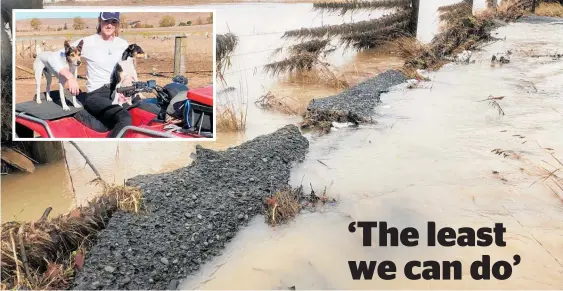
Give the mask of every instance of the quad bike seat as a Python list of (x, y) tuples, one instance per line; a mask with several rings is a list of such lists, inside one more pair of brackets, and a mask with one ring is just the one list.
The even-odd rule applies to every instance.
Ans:
[[(38, 95), (34, 95), (34, 100), (18, 103), (16, 105), (16, 113), (24, 112), (26, 114), (46, 121), (55, 120), (67, 117), (71, 117), (75, 114), (84, 109), (80, 108), (75, 108), (69, 100), (73, 98), (69, 91), (65, 91), (65, 99), (66, 103), (69, 107), (70, 111), (63, 111), (61, 100), (58, 89), (57, 91), (51, 91), (51, 97), (54, 101), (47, 101), (45, 98), (45, 93), (41, 93), (40, 97), (42, 102), (41, 104), (36, 103), (35, 98)], [(77, 99), (81, 106), (80, 97), (84, 98), (86, 93), (81, 93), (77, 98)]]
[[(75, 108), (69, 100), (73, 96), (65, 89), (65, 100), (70, 109), (69, 111), (63, 111), (61, 103), (61, 99), (58, 91), (51, 91), (51, 98), (54, 100), (50, 102), (46, 101), (44, 92), (41, 95), (42, 104), (38, 104), (33, 100), (16, 104), (16, 114), (24, 114), (41, 120), (46, 122), (51, 126), (59, 126), (76, 127), (77, 123), (71, 120), (76, 120), (82, 125), (98, 133), (104, 133), (110, 131), (110, 127), (99, 120), (83, 108)], [(127, 105), (123, 107), (129, 110), (137, 108), (147, 113), (148, 119), (159, 113), (160, 107), (156, 104), (151, 99), (147, 99), (140, 102), (135, 103), (127, 108)], [(86, 96), (86, 92), (81, 92), (77, 97), (78, 102), (82, 105)], [(21, 125), (16, 127), (21, 129)]]

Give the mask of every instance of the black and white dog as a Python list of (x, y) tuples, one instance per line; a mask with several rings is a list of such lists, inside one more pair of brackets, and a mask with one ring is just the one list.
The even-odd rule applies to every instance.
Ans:
[[(141, 47), (136, 44), (130, 44), (127, 48), (123, 53), (120, 61), (116, 65), (112, 74), (110, 88), (115, 95), (112, 104), (117, 104), (121, 105), (126, 102), (130, 105), (132, 104), (132, 97), (126, 97), (119, 93), (115, 92), (114, 93), (115, 89), (126, 86), (131, 86), (133, 82), (138, 82), (138, 76), (136, 70), (136, 65), (135, 58), (144, 54), (144, 52)], [(126, 98), (124, 103), (123, 98)]]
[[(65, 111), (71, 110), (66, 103), (64, 91), (64, 85), (66, 82), (52, 67), (47, 60), (53, 52), (45, 51), (44, 53), (38, 45), (37, 47), (36, 58), (34, 62), (34, 68), (36, 84), (37, 88), (36, 93), (36, 102), (41, 105), (40, 91), (41, 79), (42, 75), (45, 75), (46, 81), (46, 101), (52, 101), (50, 94), (50, 88), (53, 75), (59, 79), (59, 93), (62, 106)], [(61, 56), (61, 60), (70, 71), (72, 71), (76, 79), (77, 73), (78, 68), (81, 64), (81, 54), (83, 43), (82, 39), (76, 47), (71, 46), (67, 39), (64, 43), (64, 55)], [(82, 106), (77, 102), (76, 97), (73, 95), (72, 103), (75, 108), (81, 108)]]

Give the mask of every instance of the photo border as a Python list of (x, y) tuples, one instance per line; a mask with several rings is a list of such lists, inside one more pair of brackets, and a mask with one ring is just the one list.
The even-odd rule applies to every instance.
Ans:
[(37, 12), (46, 14), (52, 12), (97, 12), (109, 10), (109, 11), (130, 12), (139, 12), (146, 13), (147, 11), (142, 6), (133, 8), (129, 6), (89, 6), (86, 8), (62, 8), (24, 9), (13, 9), (12, 13), (13, 25), (11, 28), (12, 32), (12, 104), (12, 136), (13, 141), (91, 141), (96, 142), (117, 140), (141, 142), (146, 141), (165, 141), (172, 142), (176, 141), (189, 142), (216, 142), (217, 138), (216, 123), (217, 114), (216, 62), (216, 26), (217, 14), (216, 9), (193, 9), (170, 6), (154, 7), (151, 6), (151, 12), (160, 13), (176, 13), (180, 12), (207, 13), (212, 13), (213, 20), (212, 29), (212, 59), (213, 66), (212, 70), (213, 98), (213, 138), (163, 138), (159, 137), (153, 138), (17, 138), (15, 133), (16, 117), (15, 111), (16, 105), (16, 84), (15, 80), (16, 72), (16, 64), (15, 60), (16, 54), (16, 26), (17, 21), (16, 14), (19, 12)]

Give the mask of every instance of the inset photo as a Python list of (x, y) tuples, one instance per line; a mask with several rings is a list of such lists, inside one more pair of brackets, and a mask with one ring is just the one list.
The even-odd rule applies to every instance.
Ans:
[(56, 140), (99, 139), (113, 138), (140, 139), (169, 138), (187, 140), (215, 140), (215, 113), (214, 92), (215, 51), (214, 12), (203, 10), (148, 11), (123, 9), (119, 12), (108, 12), (99, 10), (84, 9), (14, 10), (13, 67), (13, 134), (16, 141), (43, 139)]

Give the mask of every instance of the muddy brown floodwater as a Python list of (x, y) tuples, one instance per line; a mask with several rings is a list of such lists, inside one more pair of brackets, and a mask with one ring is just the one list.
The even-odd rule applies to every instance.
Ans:
[[(344, 128), (322, 137), (309, 136), (311, 143), (306, 161), (295, 168), (292, 174), (292, 185), (312, 185), (318, 193), (327, 187), (327, 194), (340, 200), (336, 206), (326, 207), (323, 213), (303, 214), (288, 225), (269, 228), (260, 216), (239, 233), (221, 256), (209, 262), (197, 273), (182, 282), (179, 289), (273, 289), (294, 286), (298, 289), (395, 289), (399, 288), (508, 289), (562, 289), (563, 263), (563, 214), (561, 200), (541, 181), (534, 184), (544, 173), (541, 166), (554, 171), (557, 162), (541, 146), (554, 149), (553, 154), (561, 159), (563, 152), (563, 133), (560, 126), (563, 121), (563, 80), (562, 61), (549, 58), (531, 58), (530, 54), (552, 54), (563, 45), (563, 26), (546, 24), (536, 25), (516, 23), (497, 29), (498, 37), (505, 39), (489, 45), (474, 54), (475, 64), (451, 65), (430, 74), (431, 81), (416, 89), (396, 89), (381, 96), (383, 103), (377, 109), (378, 124), (352, 129)], [(292, 86), (254, 71), (254, 67), (263, 65), (272, 50), (279, 47), (281, 32), (291, 29), (349, 20), (350, 16), (321, 16), (311, 11), (311, 4), (267, 4), (216, 5), (218, 33), (225, 33), (227, 25), (240, 39), (227, 82), (243, 96), (231, 95), (222, 98), (242, 98), (248, 105), (248, 129), (242, 134), (218, 134), (218, 142), (202, 145), (220, 149), (274, 130), (286, 124), (300, 121), (299, 117), (264, 111), (254, 107), (254, 100), (269, 90), (295, 95), (297, 102), (336, 93), (337, 89), (315, 85)], [(348, 223), (356, 220), (386, 221), (397, 227), (415, 226), (420, 230), (422, 243), (427, 221), (436, 221), (439, 227), (491, 227), (500, 222), (508, 229), (505, 238), (508, 247), (468, 248), (429, 248), (422, 245), (412, 248), (361, 247), (361, 233), (348, 233)], [(114, 181), (141, 174), (168, 171), (188, 164), (195, 145), (187, 143), (119, 143), (119, 160), (116, 156), (117, 142), (80, 143), (107, 180)], [(73, 192), (48, 167), (39, 169), (29, 180), (16, 183), (20, 176), (2, 177), (2, 220), (14, 216), (36, 218), (50, 204), (68, 208), (72, 201), (57, 197)], [(404, 278), (401, 267), (408, 260), (459, 260), (464, 264), (463, 281), (409, 281)], [(509, 280), (472, 281), (467, 267), (482, 255), (490, 255), (493, 260), (512, 261), (513, 255), (520, 255), (522, 260)], [(348, 268), (348, 260), (392, 260), (398, 265), (397, 280), (353, 281)], [(392, 66), (397, 63), (390, 58), (380, 59), (361, 54), (339, 51), (329, 60), (344, 71), (352, 71), (367, 78), (382, 62)], [(79, 202), (95, 194), (96, 187), (83, 185), (94, 176), (75, 151), (67, 145), (69, 163)], [(24, 183), (42, 189), (45, 200), (37, 199), (22, 212), (18, 202), (6, 196), (18, 192)], [(491, 55), (512, 50), (511, 63), (502, 66), (490, 67)], [(506, 114), (502, 116), (486, 102), (477, 102), (491, 95), (506, 97), (498, 102)], [(492, 153), (493, 148), (512, 151), (506, 158)], [(354, 21), (374, 17), (375, 13), (354, 16)]]
[[(240, 36), (240, 43), (232, 59), (233, 64), (226, 76), (228, 86), (236, 87), (234, 93), (218, 97), (217, 102), (243, 102), (243, 108), (249, 107), (246, 130), (240, 133), (219, 133), (216, 142), (203, 142), (203, 146), (216, 149), (223, 149), (272, 131), (289, 123), (297, 123), (302, 119), (298, 116), (293, 116), (260, 109), (253, 104), (260, 96), (270, 90), (283, 97), (293, 101), (294, 106), (304, 108), (310, 99), (337, 93), (340, 89), (325, 85), (305, 82), (291, 82), (283, 77), (275, 78), (262, 74), (261, 66), (269, 62), (273, 50), (285, 44), (280, 38), (286, 30), (355, 21), (359, 21), (384, 15), (387, 11), (368, 12), (351, 15), (324, 14), (314, 11), (311, 4), (250, 3), (237, 5), (212, 5), (218, 14), (217, 33), (225, 33), (229, 30)], [(82, 203), (96, 194), (101, 187), (87, 183), (95, 177), (93, 172), (84, 164), (84, 160), (70, 144), (65, 144), (72, 179), (72, 183), (64, 162), (37, 168), (33, 175), (19, 174), (2, 177), (2, 220), (32, 220), (41, 215), (46, 207), (53, 206), (53, 214), (64, 213), (78, 203)], [(169, 171), (191, 163), (189, 156), (195, 149), (195, 144), (174, 142), (156, 143), (120, 142), (118, 150), (118, 143), (114, 141), (106, 142), (78, 143), (96, 166), (105, 180), (121, 184), (123, 180), (137, 175)], [(391, 66), (397, 66), (402, 63), (399, 59), (391, 56), (368, 52), (357, 53), (340, 49), (331, 55), (329, 61), (336, 66), (352, 82), (375, 75)], [(21, 196), (13, 194), (24, 190), (24, 185), (33, 185), (30, 189), (24, 204)], [(271, 19), (280, 15), (291, 15), (290, 20), (282, 22), (272, 22)], [(53, 170), (60, 174), (57, 179), (53, 179)], [(208, 8), (208, 6), (191, 6), (188, 8)], [(65, 9), (70, 7), (58, 6), (49, 8)], [(40, 187), (41, 193), (36, 192)]]
[[(555, 157), (563, 156), (563, 133), (561, 127), (563, 107), (561, 96), (563, 81), (562, 61), (549, 58), (529, 58), (530, 51), (536, 54), (553, 54), (563, 43), (560, 37), (563, 27), (559, 25), (534, 25), (517, 23), (498, 29), (498, 37), (507, 39), (490, 45), (474, 55), (476, 63), (468, 65), (450, 65), (430, 75), (432, 79), (424, 88), (395, 91), (382, 95), (383, 104), (377, 108), (379, 125), (358, 129), (343, 129), (313, 140), (306, 161), (293, 172), (293, 185), (312, 185), (318, 193), (327, 185), (329, 195), (339, 199), (339, 206), (326, 208), (325, 213), (303, 215), (289, 225), (271, 229), (259, 218), (235, 239), (223, 256), (209, 263), (201, 272), (185, 280), (181, 288), (222, 289), (267, 289), (294, 286), (298, 289), (394, 289), (398, 288), (513, 289), (563, 289), (562, 275), (563, 249), (562, 201), (541, 183), (531, 184), (547, 173), (540, 171), (540, 166), (553, 170), (557, 162), (537, 145), (555, 149)], [(435, 221), (439, 227), (493, 227), (495, 223), (505, 223), (507, 247), (469, 248), (427, 248), (422, 242), (419, 247), (409, 248), (362, 247), (360, 233), (351, 234), (347, 230), (349, 222), (360, 220), (387, 221), (397, 227), (415, 226), (424, 233), (427, 221)], [(460, 260), (464, 265), (462, 281), (409, 281), (404, 278), (401, 267), (408, 260)], [(354, 281), (350, 278), (347, 260), (392, 260), (398, 264), (397, 280)], [(514, 267), (510, 280), (473, 281), (469, 273), (469, 264), (488, 254), (492, 259), (513, 262), (513, 255), (521, 255), (521, 263)], [(501, 67), (490, 67), (491, 55), (512, 50), (511, 62)], [(507, 115), (502, 116), (485, 102), (477, 102), (490, 96), (505, 96), (499, 103)], [(497, 148), (515, 152), (506, 158), (490, 152)]]

